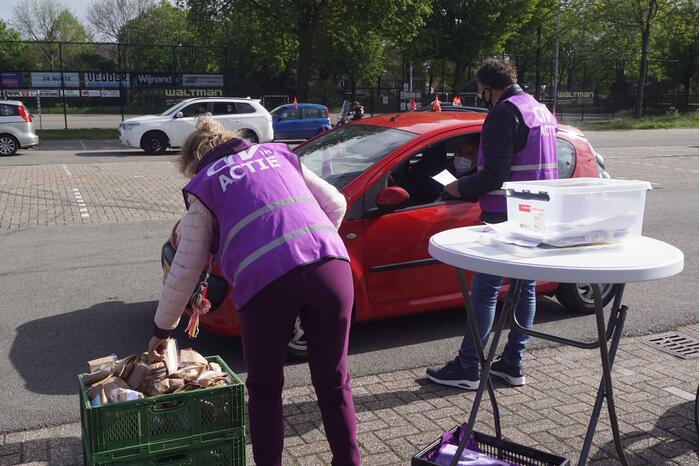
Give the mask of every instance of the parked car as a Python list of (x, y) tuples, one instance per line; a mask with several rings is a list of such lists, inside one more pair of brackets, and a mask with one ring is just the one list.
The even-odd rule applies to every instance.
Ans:
[(277, 107), (271, 111), (274, 134), (274, 139), (307, 139), (331, 129), (330, 115), (326, 106), (318, 104), (302, 103), (296, 104), (288, 104)]
[[(430, 173), (438, 172), (450, 164), (456, 147), (464, 137), (477, 137), (481, 131), (485, 115), (479, 113), (405, 112), (377, 116), (341, 126), (296, 148), (296, 152), (308, 168), (342, 191), (348, 202), (347, 212), (339, 232), (347, 247), (351, 261), (355, 289), (354, 322), (360, 322), (456, 307), (463, 305), (459, 284), (453, 269), (432, 258), (428, 252), (428, 240), (435, 233), (452, 228), (479, 224), (480, 208), (478, 202), (440, 200), (441, 186), (418, 169), (437, 148), (444, 148), (445, 155)], [(580, 131), (560, 124), (556, 135), (560, 178), (602, 176), (591, 145)], [(216, 334), (239, 335), (239, 318), (228, 292), (230, 287), (215, 264), (209, 283), (208, 296), (212, 302), (212, 310), (201, 318), (201, 328)], [(572, 312), (583, 313), (593, 312), (594, 306), (592, 288), (587, 284), (540, 283), (536, 286), (539, 294), (555, 295), (563, 306)], [(162, 267), (166, 277), (174, 257), (178, 240), (174, 230), (162, 249)], [(302, 329), (298, 321), (289, 345), (291, 351), (303, 352), (306, 347)], [(428, 201), (412, 199), (411, 193), (420, 188), (421, 178), (428, 191), (433, 190), (436, 195)], [(610, 302), (617, 289), (616, 285), (602, 285), (604, 303)], [(414, 171), (420, 174), (410, 183), (406, 182)]]
[(234, 131), (241, 131), (243, 136), (253, 142), (267, 142), (273, 140), (272, 117), (257, 99), (243, 98), (194, 98), (185, 100), (174, 105), (159, 115), (150, 115), (137, 117), (125, 120), (119, 126), (119, 139), (122, 144), (133, 147), (139, 147), (149, 154), (163, 154), (167, 148), (179, 148), (194, 128), (197, 117), (208, 112), (228, 129)]
[(0, 156), (5, 156), (14, 155), (19, 149), (39, 145), (39, 139), (34, 131), (32, 118), (27, 108), (20, 101), (12, 100), (0, 100)]

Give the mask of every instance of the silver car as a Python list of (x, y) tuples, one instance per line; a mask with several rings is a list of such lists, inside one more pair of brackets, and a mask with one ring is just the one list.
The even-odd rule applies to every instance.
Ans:
[(25, 148), (38, 145), (40, 140), (34, 131), (31, 115), (22, 102), (14, 100), (0, 100), (0, 156), (7, 156), (15, 154), (21, 148)]

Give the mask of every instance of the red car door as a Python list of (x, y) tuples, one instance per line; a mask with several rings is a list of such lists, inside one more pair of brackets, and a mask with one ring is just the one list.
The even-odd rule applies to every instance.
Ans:
[[(365, 256), (364, 267), (368, 297), (373, 308), (381, 309), (382, 316), (415, 312), (454, 305), (454, 300), (459, 298), (459, 284), (453, 269), (434, 260), (428, 253), (428, 241), (433, 234), (447, 229), (478, 224), (480, 211), (477, 203), (473, 202), (436, 200), (432, 202), (411, 206), (389, 213), (379, 213), (374, 202), (377, 193), (388, 184), (402, 185), (386, 180), (404, 164), (412, 163), (414, 158), (420, 159), (421, 153), (444, 141), (434, 141), (397, 158), (390, 170), (372, 180), (365, 194), (364, 241)], [(436, 183), (428, 178), (427, 183)]]

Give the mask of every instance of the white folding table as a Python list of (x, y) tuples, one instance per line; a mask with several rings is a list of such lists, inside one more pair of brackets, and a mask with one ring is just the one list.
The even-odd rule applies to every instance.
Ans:
[[(495, 238), (496, 234), (484, 225), (447, 230), (432, 236), (429, 245), (429, 253), (436, 259), (456, 268), (473, 337), (481, 362), (481, 377), (467, 425), (467, 431), (451, 465), (456, 465), (475, 423), (484, 390), (488, 388), (494, 413), (496, 436), (501, 437), (499, 412), (489, 374), (499, 340), (506, 321), (514, 328), (527, 335), (581, 348), (592, 349), (599, 348), (603, 373), (578, 464), (585, 465), (604, 398), (606, 398), (616, 450), (623, 465), (627, 464), (621, 442), (614, 402), (611, 369), (622, 332), (628, 308), (621, 304), (625, 283), (662, 279), (681, 273), (685, 258), (680, 250), (664, 242), (643, 236), (633, 237), (618, 243), (598, 244), (561, 248), (542, 246), (531, 248), (498, 242)], [(523, 280), (534, 280), (564, 283), (591, 283), (594, 293), (596, 324), (598, 339), (592, 342), (574, 340), (523, 328), (517, 321), (514, 312), (520, 298)], [(478, 333), (467, 284), (461, 270), (465, 270), (510, 278), (510, 289), (501, 313), (495, 325), (493, 338), (486, 357)], [(620, 290), (614, 299), (606, 329), (599, 284), (621, 284)]]

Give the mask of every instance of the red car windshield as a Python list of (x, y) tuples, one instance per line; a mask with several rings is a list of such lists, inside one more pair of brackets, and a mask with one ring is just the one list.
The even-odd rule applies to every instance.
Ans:
[(296, 151), (305, 166), (319, 176), (337, 188), (340, 189), (395, 149), (415, 137), (416, 133), (379, 126), (359, 124), (342, 126), (325, 135), (311, 141)]

